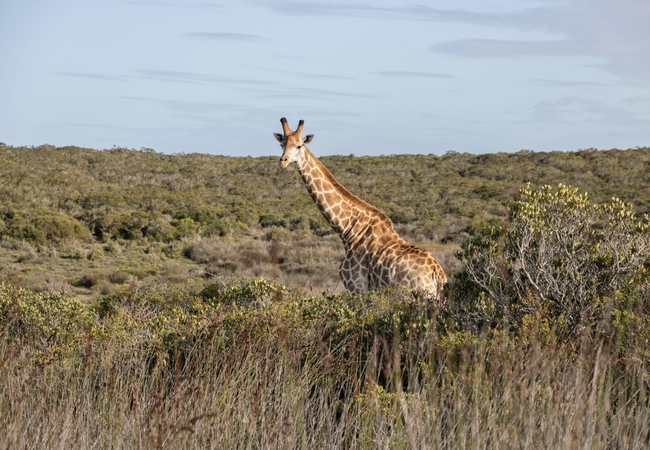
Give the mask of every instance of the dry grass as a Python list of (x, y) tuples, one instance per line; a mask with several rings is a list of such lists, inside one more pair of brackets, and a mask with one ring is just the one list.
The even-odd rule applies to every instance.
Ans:
[(183, 253), (186, 257), (199, 264), (204, 265), (206, 273), (210, 276), (236, 276), (241, 278), (262, 277), (288, 286), (308, 289), (315, 292), (329, 291), (334, 292), (341, 292), (343, 287), (338, 274), (338, 267), (344, 255), (343, 245), (337, 237), (333, 235), (321, 239), (277, 241), (255, 240), (227, 241), (205, 238), (196, 239), (184, 246)]
[(207, 337), (179, 348), (166, 359), (163, 354), (137, 351), (120, 341), (97, 343), (89, 339), (81, 359), (42, 366), (26, 366), (20, 350), (5, 336), (0, 343), (0, 428), (0, 447), (40, 449), (139, 448), (164, 449), (283, 448), (380, 448), (565, 449), (647, 449), (650, 427), (648, 411), (650, 374), (642, 356), (629, 351), (624, 362), (611, 352), (612, 346), (583, 337), (568, 345), (515, 340), (505, 337), (449, 346), (436, 335), (429, 335), (430, 351), (418, 357), (408, 352), (400, 357), (396, 349), (420, 345), (409, 341), (390, 344), (378, 337), (368, 358), (342, 360), (336, 348), (328, 348), (323, 334), (308, 348), (292, 345), (292, 338), (281, 332), (260, 336), (244, 331), (229, 344)]

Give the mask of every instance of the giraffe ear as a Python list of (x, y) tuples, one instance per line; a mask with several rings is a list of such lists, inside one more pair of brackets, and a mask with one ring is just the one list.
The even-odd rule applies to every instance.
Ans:
[(281, 135), (283, 134), (278, 133), (273, 133), (274, 136), (281, 144), (285, 136)]
[(306, 135), (304, 139), (304, 143), (306, 144), (310, 142), (311, 142), (314, 137), (313, 133), (308, 135)]

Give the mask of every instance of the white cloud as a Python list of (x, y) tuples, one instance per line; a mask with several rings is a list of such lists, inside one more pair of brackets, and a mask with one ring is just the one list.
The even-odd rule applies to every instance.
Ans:
[(604, 62), (596, 66), (615, 75), (628, 84), (650, 84), (650, 26), (650, 3), (646, 0), (607, 0), (579, 1), (575, 0), (566, 6), (544, 8), (498, 16), (490, 15), (483, 17), (477, 15), (471, 20), (479, 23), (511, 27), (527, 30), (546, 31), (549, 35), (550, 40), (540, 41), (501, 40), (487, 39), (468, 39), (451, 41), (434, 44), (429, 50), (436, 52), (450, 53), (470, 57), (481, 57), (546, 56), (588, 56), (602, 58)]
[(555, 101), (546, 101), (540, 102), (533, 106), (531, 119), (526, 122), (534, 123), (565, 124), (583, 122), (592, 122), (620, 126), (627, 128), (650, 127), (650, 119), (647, 114), (629, 107), (637, 105), (625, 105), (628, 107), (612, 106), (610, 102), (606, 102), (599, 100), (568, 96)]
[(650, 0), (569, 0), (565, 2), (543, 2), (541, 6), (516, 11), (490, 12), (452, 8), (444, 9), (421, 5), (395, 6), (355, 2), (297, 1), (272, 0), (261, 4), (283, 15), (345, 16), (352, 17), (452, 22), (548, 33), (548, 40), (505, 40), (486, 38), (463, 39), (436, 43), (430, 47), (430, 51), (471, 57), (559, 56), (603, 58), (603, 63), (595, 67), (605, 70), (615, 75), (627, 84), (650, 84)]

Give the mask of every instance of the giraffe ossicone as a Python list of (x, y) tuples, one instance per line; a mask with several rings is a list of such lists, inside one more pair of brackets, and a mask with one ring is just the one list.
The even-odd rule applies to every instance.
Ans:
[(346, 289), (354, 293), (364, 292), (382, 286), (403, 285), (422, 292), (432, 298), (440, 298), (443, 286), (446, 282), (447, 278), (441, 266), (431, 253), (406, 242), (394, 231), (392, 222), (382, 211), (358, 198), (341, 185), (330, 172), (309, 150), (305, 145), (313, 140), (313, 134), (302, 136), (304, 121), (300, 120), (296, 130), (292, 132), (284, 116), (281, 120), (283, 133), (274, 133), (274, 137), (280, 142), (283, 152), (280, 162), (280, 167), (285, 168), (294, 161), (309, 193), (320, 212), (343, 241), (346, 254), (339, 268), (339, 273)]

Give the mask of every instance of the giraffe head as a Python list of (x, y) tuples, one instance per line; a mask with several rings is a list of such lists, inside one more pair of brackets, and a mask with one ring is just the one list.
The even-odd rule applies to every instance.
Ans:
[(303, 138), (302, 133), (304, 124), (304, 120), (300, 120), (298, 127), (295, 132), (291, 131), (286, 119), (284, 117), (280, 119), (283, 129), (283, 134), (278, 133), (274, 133), (274, 137), (279, 141), (283, 149), (283, 153), (280, 162), (280, 167), (285, 168), (292, 162), (297, 162), (303, 153), (305, 148), (305, 144), (309, 143), (313, 139), (314, 135), (310, 134)]

